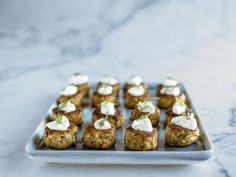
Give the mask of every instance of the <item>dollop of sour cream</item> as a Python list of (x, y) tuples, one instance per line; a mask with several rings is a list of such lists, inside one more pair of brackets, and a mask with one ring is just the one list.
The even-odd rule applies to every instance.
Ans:
[(147, 117), (144, 118), (135, 120), (134, 120), (131, 126), (132, 126), (133, 129), (142, 131), (151, 132), (153, 131), (152, 125), (150, 119)]
[(172, 78), (170, 77), (168, 77), (164, 80), (163, 85), (166, 86), (172, 86), (173, 87), (178, 85), (178, 82)]
[(175, 103), (172, 108), (173, 113), (180, 114), (185, 112), (186, 110), (186, 106), (185, 105), (178, 102), (175, 102)]
[(68, 118), (64, 116), (62, 116), (61, 121), (58, 123), (56, 120), (48, 123), (46, 125), (49, 129), (54, 130), (62, 131), (66, 131), (70, 125)]
[(60, 103), (58, 106), (58, 108), (62, 111), (66, 112), (67, 113), (72, 112), (76, 110), (76, 108), (74, 104), (70, 102), (66, 102), (64, 103)]
[(67, 85), (61, 93), (61, 95), (68, 96), (69, 96), (73, 95), (77, 93), (77, 87), (72, 85), (68, 85), (68, 87)]
[(197, 126), (197, 122), (195, 118), (194, 119), (194, 114), (192, 114), (188, 116), (182, 116), (174, 117), (171, 121), (171, 123), (182, 127), (188, 129), (192, 130), (196, 130)]
[(145, 102), (139, 102), (138, 104), (138, 108), (141, 112), (150, 113), (155, 113), (155, 107), (151, 101), (147, 101)]
[(163, 87), (160, 92), (161, 94), (165, 94), (169, 95), (178, 96), (180, 95), (180, 88), (178, 87)]
[(102, 86), (98, 88), (97, 92), (102, 95), (110, 95), (112, 93), (113, 89), (111, 86), (105, 85), (106, 86)]
[(114, 103), (110, 102), (103, 102), (102, 101), (100, 110), (102, 114), (107, 115), (115, 115), (115, 110)]
[(106, 120), (103, 118), (100, 119), (94, 122), (94, 125), (95, 129), (100, 130), (106, 130), (111, 128), (111, 124)]
[(104, 76), (103, 78), (102, 76), (101, 83), (102, 83), (110, 85), (116, 85), (118, 82), (116, 78), (111, 76)]
[(134, 96), (139, 96), (144, 95), (145, 91), (143, 86), (134, 86), (136, 87), (132, 87), (128, 89), (128, 93)]
[(132, 85), (139, 86), (142, 82), (142, 78), (138, 76), (132, 76), (128, 82), (128, 83)]
[(87, 75), (81, 74), (77, 74), (73, 75), (69, 80), (68, 83), (74, 85), (80, 85), (88, 83), (88, 79)]

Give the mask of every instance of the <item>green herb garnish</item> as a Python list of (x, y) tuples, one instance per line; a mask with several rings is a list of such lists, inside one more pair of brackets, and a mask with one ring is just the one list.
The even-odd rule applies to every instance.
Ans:
[(62, 116), (63, 115), (59, 114), (57, 115), (55, 120), (57, 124), (61, 124), (62, 122)]
[(149, 113), (145, 114), (143, 114), (136, 120), (141, 120), (149, 116), (151, 114)]
[(104, 126), (105, 121), (108, 120), (108, 116), (110, 115), (106, 114), (107, 115), (103, 118), (102, 119), (102, 120), (98, 122), (100, 128)]

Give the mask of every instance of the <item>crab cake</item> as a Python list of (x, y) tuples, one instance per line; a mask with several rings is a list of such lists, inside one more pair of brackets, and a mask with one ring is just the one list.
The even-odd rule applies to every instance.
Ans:
[(80, 73), (76, 73), (69, 79), (68, 83), (71, 85), (75, 85), (77, 87), (78, 91), (82, 93), (84, 97), (85, 96), (89, 96), (89, 92), (90, 88), (88, 83), (88, 79), (87, 75), (86, 75)]
[(114, 103), (108, 102), (102, 102), (100, 106), (95, 108), (93, 111), (92, 116), (92, 123), (93, 123), (98, 120), (106, 116), (107, 114), (107, 119), (109, 123), (113, 124), (115, 128), (117, 128), (121, 127), (124, 121), (124, 119), (121, 110), (117, 108), (115, 108)]
[(139, 102), (135, 108), (132, 112), (130, 118), (131, 121), (135, 120), (141, 116), (146, 115), (150, 120), (152, 124), (152, 126), (156, 126), (159, 122), (160, 115), (160, 111), (158, 107), (154, 106), (152, 102), (150, 101), (146, 101), (142, 102)]
[(165, 132), (165, 140), (166, 144), (171, 145), (169, 146), (182, 147), (187, 146), (192, 144), (195, 143), (199, 136), (199, 129), (198, 129), (196, 120), (193, 116), (192, 114), (189, 116), (180, 116), (173, 118), (169, 124), (167, 126)]
[(128, 89), (128, 90), (125, 94), (125, 106), (128, 108), (135, 108), (138, 103), (141, 102), (142, 102), (149, 99), (149, 94), (145, 89), (143, 86), (135, 86)]
[(97, 88), (98, 88), (104, 85), (104, 84), (107, 85), (111, 86), (113, 89), (113, 91), (117, 98), (119, 94), (119, 89), (120, 87), (118, 82), (116, 78), (111, 76), (105, 75), (107, 76), (102, 77), (101, 81), (97, 84)]
[(112, 147), (115, 143), (115, 127), (106, 120), (106, 118), (101, 118), (93, 123), (93, 124), (88, 125), (84, 130), (84, 133), (82, 139), (83, 142), (86, 147), (94, 149), (108, 149)]
[(69, 102), (65, 102), (60, 104), (56, 107), (52, 109), (52, 114), (51, 116), (52, 120), (55, 120), (58, 115), (62, 115), (66, 116), (69, 120), (70, 123), (73, 123), (77, 125), (81, 125), (83, 123), (82, 116), (82, 108), (79, 106), (75, 106), (73, 103)]
[(125, 94), (128, 90), (130, 88), (134, 86), (143, 86), (144, 89), (147, 90), (147, 86), (143, 83), (142, 78), (138, 76), (133, 76), (129, 79), (130, 80), (126, 82), (123, 89), (124, 93), (125, 96)]
[(179, 100), (176, 100), (176, 101), (172, 108), (168, 109), (165, 113), (165, 125), (166, 125), (171, 122), (171, 119), (178, 116), (185, 115), (191, 115), (193, 113), (191, 109), (188, 108), (186, 104)]
[(83, 93), (79, 92), (76, 86), (71, 85), (67, 85), (69, 86), (66, 86), (64, 90), (61, 93), (61, 94), (57, 100), (57, 104), (63, 103), (69, 101), (76, 105), (76, 106), (80, 106), (82, 104), (83, 100)]
[(116, 96), (113, 91), (113, 88), (112, 87), (107, 85), (104, 85), (100, 87), (93, 93), (92, 100), (92, 105), (95, 107), (99, 106), (102, 103), (100, 102), (106, 101), (113, 102), (111, 103), (116, 103)]
[(184, 102), (186, 101), (186, 97), (185, 95), (181, 89), (177, 81), (171, 78), (168, 78), (163, 82), (164, 83), (157, 86), (157, 92), (156, 94), (159, 99), (158, 100), (158, 106), (165, 109), (171, 108), (174, 104), (176, 99), (177, 98), (183, 101)]
[(142, 151), (152, 150), (156, 148), (157, 147), (158, 139), (158, 133), (156, 128), (152, 128), (152, 125), (148, 117), (141, 117), (140, 119), (134, 120), (134, 121), (131, 126), (126, 129), (124, 139), (125, 145), (128, 149)]
[(43, 136), (44, 142), (47, 148), (56, 149), (66, 149), (70, 147), (75, 144), (76, 140), (77, 140), (76, 136), (77, 130), (78, 130), (76, 125), (74, 124), (70, 124), (68, 119), (64, 116), (60, 116), (62, 117), (59, 117), (54, 121), (47, 123), (45, 130), (44, 137)]

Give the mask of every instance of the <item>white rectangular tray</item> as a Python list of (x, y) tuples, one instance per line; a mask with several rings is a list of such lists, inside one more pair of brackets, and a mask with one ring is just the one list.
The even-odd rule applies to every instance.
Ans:
[[(113, 148), (106, 150), (92, 150), (83, 146), (81, 139), (83, 132), (83, 128), (90, 122), (92, 113), (90, 105), (83, 108), (83, 114), (84, 124), (78, 127), (77, 142), (75, 146), (65, 150), (50, 150), (45, 148), (42, 138), (44, 133), (44, 129), (48, 121), (51, 110), (55, 105), (55, 103), (51, 106), (43, 121), (39, 125), (29, 140), (25, 148), (25, 152), (32, 160), (55, 163), (66, 163), (89, 164), (192, 164), (204, 161), (210, 159), (213, 154), (213, 145), (206, 132), (199, 117), (196, 112), (185, 89), (181, 83), (181, 85), (189, 101), (189, 105), (195, 114), (198, 121), (198, 125), (200, 130), (200, 137), (195, 144), (182, 148), (171, 147), (164, 144), (164, 130), (165, 110), (161, 110), (160, 122), (158, 127), (158, 148), (152, 151), (133, 151), (126, 149), (123, 140), (125, 129), (130, 125), (129, 116), (131, 111), (125, 108), (123, 103), (124, 101), (121, 92), (119, 97), (120, 109), (122, 110), (125, 120), (124, 125), (116, 131), (116, 143)], [(149, 91), (151, 96), (155, 96), (156, 86), (158, 84), (148, 84)], [(95, 84), (92, 84), (91, 90), (95, 90)], [(89, 99), (86, 100), (89, 104)]]

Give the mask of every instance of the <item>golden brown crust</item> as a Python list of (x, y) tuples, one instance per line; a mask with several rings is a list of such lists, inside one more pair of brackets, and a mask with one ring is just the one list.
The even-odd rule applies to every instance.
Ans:
[(147, 92), (144, 93), (144, 95), (138, 96), (134, 96), (132, 95), (128, 92), (126, 92), (125, 95), (125, 106), (128, 108), (135, 108), (138, 103), (139, 102), (143, 102), (149, 99), (149, 93)]
[(90, 87), (88, 83), (83, 83), (85, 84), (75, 85), (77, 88), (79, 93), (80, 91), (82, 93), (84, 97), (88, 97), (89, 95)]
[[(155, 112), (151, 114), (148, 115), (148, 117), (150, 120), (152, 124), (152, 126), (156, 126), (159, 122), (160, 115), (160, 111), (158, 107), (155, 107)], [(138, 107), (137, 105), (133, 111), (132, 111), (130, 116), (130, 120), (133, 121), (139, 118), (140, 116), (148, 114), (144, 112), (143, 112), (138, 109)]]
[(47, 127), (45, 129), (44, 138), (43, 136), (44, 142), (47, 148), (56, 149), (66, 149), (73, 145), (76, 141), (77, 140), (76, 135), (78, 129), (76, 125), (72, 124), (70, 124), (70, 127), (65, 131), (52, 130)]
[[(125, 94), (128, 90), (130, 88), (134, 86), (136, 86), (128, 83), (125, 83), (123, 90), (124, 96)], [(142, 82), (140, 85), (141, 86), (143, 86), (146, 92), (148, 90), (147, 85)]]
[(106, 101), (110, 102), (115, 103), (117, 102), (116, 98), (116, 94), (115, 96), (114, 93), (107, 95), (103, 95), (99, 94), (96, 90), (93, 94), (92, 99), (92, 103), (93, 107), (97, 107), (102, 103), (100, 102)]
[(99, 130), (95, 129), (94, 125), (93, 124), (89, 124), (84, 130), (84, 133), (82, 139), (82, 140), (86, 147), (94, 149), (108, 149), (112, 147), (115, 143), (115, 127), (112, 125), (111, 124), (112, 128), (107, 130)]
[(158, 133), (156, 127), (155, 129), (154, 127), (152, 132), (146, 132), (133, 129), (131, 126), (127, 128), (125, 132), (125, 137), (124, 141), (127, 148), (133, 150), (138, 150), (143, 151), (152, 150), (156, 148), (157, 147), (158, 139)]
[[(117, 128), (121, 127), (124, 121), (123, 116), (121, 110), (120, 111), (117, 107), (116, 110), (116, 111), (114, 116), (110, 115), (108, 117), (108, 122), (114, 125), (115, 128)], [(102, 114), (100, 111), (100, 107), (98, 107), (94, 109), (92, 115), (92, 123), (96, 122), (95, 121), (105, 117), (107, 115)]]
[[(113, 89), (113, 93), (117, 98), (119, 94), (119, 87), (120, 89), (119, 83), (118, 83), (114, 85), (106, 84), (107, 85), (111, 86)], [(100, 81), (97, 85), (97, 89), (103, 85), (105, 85), (102, 83)]]
[[(181, 101), (186, 102), (186, 96), (181, 89), (180, 95), (176, 97), (172, 95), (165, 94), (161, 94), (160, 92), (161, 90), (164, 86), (161, 84), (160, 83), (157, 87), (157, 91), (156, 94), (159, 99), (158, 100), (158, 106), (161, 108), (167, 109), (172, 107), (174, 104), (176, 100), (176, 98), (180, 99)], [(178, 87), (180, 87), (179, 84)]]
[(68, 112), (68, 113), (59, 109), (58, 107), (53, 108), (52, 110), (52, 114), (51, 116), (52, 120), (55, 120), (56, 118), (56, 116), (61, 115), (63, 115), (67, 117), (70, 123), (73, 123), (77, 125), (81, 125), (83, 123), (82, 116), (82, 108), (80, 106), (76, 106), (76, 110), (71, 112)]
[(169, 123), (166, 128), (165, 133), (165, 140), (166, 144), (170, 145), (171, 146), (182, 147), (190, 145), (194, 143), (195, 143), (198, 138), (200, 134), (199, 133), (199, 129), (193, 130), (188, 129), (175, 125), (171, 123)]
[(63, 103), (69, 101), (76, 105), (77, 106), (78, 106), (82, 105), (83, 101), (83, 93), (79, 92), (78, 92), (74, 95), (68, 96), (60, 95), (58, 99), (57, 100), (57, 104)]

